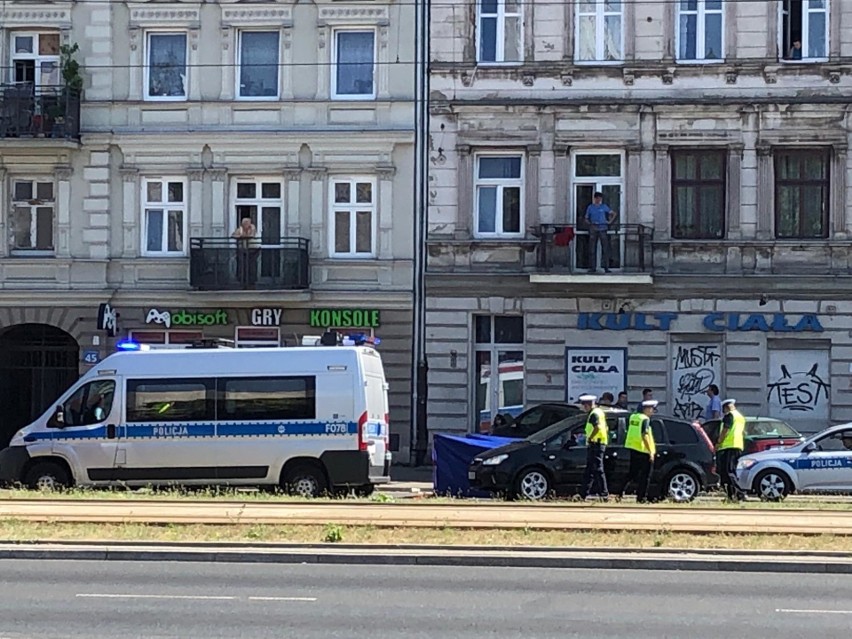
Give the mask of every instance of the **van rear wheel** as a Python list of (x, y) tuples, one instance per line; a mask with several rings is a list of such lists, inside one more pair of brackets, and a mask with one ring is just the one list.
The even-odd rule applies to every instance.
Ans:
[(24, 480), (25, 485), (31, 489), (48, 491), (59, 490), (71, 486), (71, 479), (67, 471), (59, 464), (54, 462), (46, 461), (34, 464), (26, 473)]
[(296, 496), (308, 498), (315, 498), (325, 494), (328, 488), (327, 482), (323, 471), (318, 467), (307, 464), (300, 464), (288, 469), (283, 478), (282, 484), (282, 488), (290, 494)]

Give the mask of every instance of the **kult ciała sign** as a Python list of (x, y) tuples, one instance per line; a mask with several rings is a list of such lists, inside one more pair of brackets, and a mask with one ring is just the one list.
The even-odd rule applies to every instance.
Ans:
[[(759, 314), (724, 313), (711, 313), (704, 316), (702, 322), (705, 329), (712, 332), (739, 331), (784, 332), (823, 332), (823, 328), (817, 316), (812, 314), (804, 315), (794, 321), (779, 313), (769, 315)], [(579, 313), (577, 328), (581, 330), (611, 330), (618, 331), (631, 330), (654, 331), (668, 331), (679, 317), (679, 313), (662, 312), (658, 313)]]

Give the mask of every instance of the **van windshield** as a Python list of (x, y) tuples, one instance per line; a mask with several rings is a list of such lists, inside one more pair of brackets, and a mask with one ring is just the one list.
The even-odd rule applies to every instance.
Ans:
[(584, 423), (587, 418), (587, 414), (583, 413), (579, 415), (573, 415), (557, 422), (527, 437), (527, 441), (538, 444), (542, 444), (551, 438), (559, 434), (563, 431), (579, 424)]

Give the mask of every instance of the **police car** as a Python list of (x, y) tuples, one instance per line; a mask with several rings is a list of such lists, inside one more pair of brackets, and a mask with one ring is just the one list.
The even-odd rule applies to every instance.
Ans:
[(777, 501), (794, 492), (813, 493), (852, 493), (852, 422), (829, 428), (792, 447), (770, 449), (741, 457), (737, 467), (737, 480), (743, 490), (752, 492), (763, 500)]

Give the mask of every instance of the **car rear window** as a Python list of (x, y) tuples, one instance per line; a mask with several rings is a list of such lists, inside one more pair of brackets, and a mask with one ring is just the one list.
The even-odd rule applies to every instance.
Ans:
[(666, 420), (666, 429), (668, 436), (668, 440), (671, 445), (685, 445), (696, 444), (698, 441), (698, 436), (693, 427), (688, 423)]

